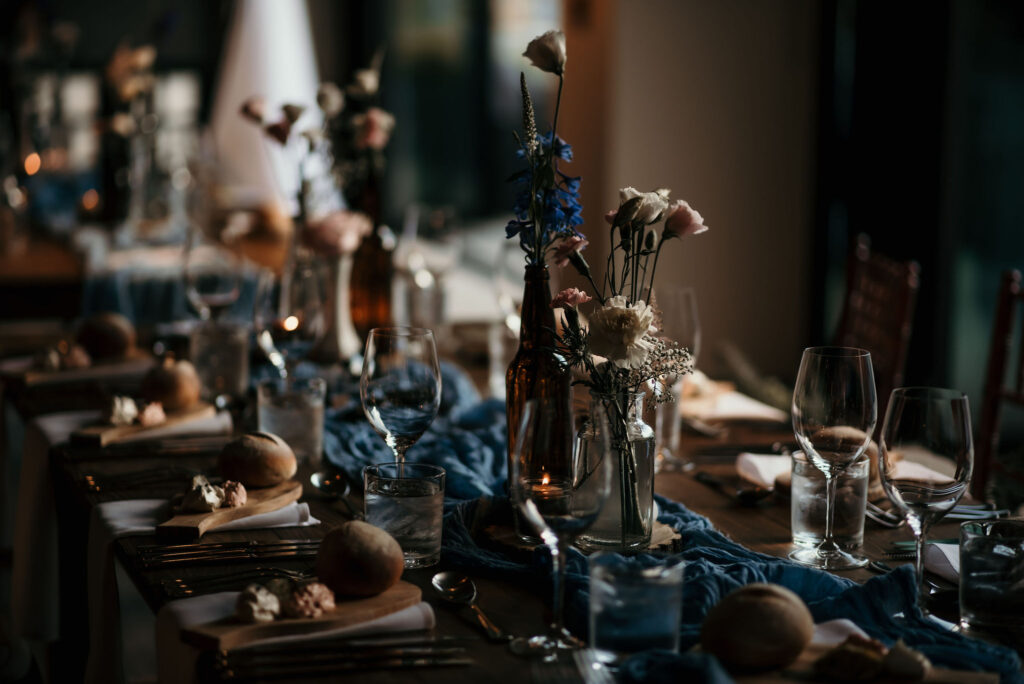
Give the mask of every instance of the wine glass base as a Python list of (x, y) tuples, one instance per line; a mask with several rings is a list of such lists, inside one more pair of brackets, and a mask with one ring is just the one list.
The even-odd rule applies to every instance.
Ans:
[(510, 651), (517, 656), (529, 658), (539, 658), (549, 663), (557, 660), (559, 651), (576, 650), (587, 647), (584, 643), (563, 629), (560, 633), (552, 635), (542, 635), (531, 637), (520, 637), (512, 640), (509, 644)]
[(825, 570), (846, 570), (864, 567), (870, 562), (867, 557), (852, 554), (841, 550), (825, 553), (820, 552), (818, 548), (803, 548), (792, 551), (789, 555), (790, 559), (803, 565)]

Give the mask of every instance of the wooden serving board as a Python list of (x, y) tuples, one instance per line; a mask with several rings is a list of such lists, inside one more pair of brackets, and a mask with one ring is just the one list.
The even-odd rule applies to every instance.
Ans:
[[(794, 663), (783, 670), (753, 675), (737, 676), (734, 680), (739, 684), (763, 684), (798, 681), (803, 682), (832, 682), (830, 679), (816, 678), (813, 673), (813, 663), (832, 647), (812, 644), (805, 649)], [(925, 684), (999, 684), (999, 677), (998, 673), (954, 670), (933, 666), (927, 676), (921, 681)], [(908, 680), (889, 677), (879, 677), (869, 681), (873, 684), (906, 684)]]
[(247, 490), (247, 503), (243, 506), (230, 508), (226, 507), (205, 513), (185, 513), (176, 515), (169, 520), (155, 527), (157, 535), (166, 539), (193, 541), (199, 538), (206, 532), (232, 521), (277, 510), (299, 499), (303, 490), (300, 481), (290, 480), (273, 487)]
[(4, 374), (7, 379), (20, 382), (27, 386), (33, 386), (56, 383), (70, 383), (121, 377), (137, 376), (142, 377), (155, 364), (152, 355), (142, 350), (134, 349), (121, 359), (106, 361), (98, 361), (87, 367), (81, 368), (72, 368), (48, 371), (35, 368), (30, 364), (24, 370)]
[(183, 640), (202, 649), (229, 650), (251, 645), (258, 641), (278, 637), (311, 635), (357, 624), (395, 613), (420, 602), (422, 595), (420, 588), (404, 581), (400, 581), (384, 592), (374, 597), (354, 599), (344, 599), (337, 601), (335, 610), (318, 618), (304, 619), (283, 619), (262, 623), (241, 623), (233, 616), (213, 622), (184, 629), (182, 633)]
[(114, 443), (131, 439), (143, 439), (147, 433), (190, 422), (213, 417), (216, 413), (216, 408), (210, 404), (201, 402), (190, 408), (168, 413), (164, 422), (154, 426), (144, 426), (136, 424), (117, 426), (106, 424), (87, 426), (71, 433), (70, 439), (73, 444), (94, 447), (103, 447)]

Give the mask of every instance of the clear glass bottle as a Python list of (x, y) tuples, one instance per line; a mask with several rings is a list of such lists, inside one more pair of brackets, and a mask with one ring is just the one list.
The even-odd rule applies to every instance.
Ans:
[(587, 550), (633, 551), (647, 548), (650, 544), (653, 522), (655, 446), (656, 442), (654, 430), (643, 419), (645, 393), (639, 392), (592, 397), (591, 412), (607, 411), (609, 428), (612, 432), (608, 454), (594, 454), (595, 444), (592, 425), (589, 421), (578, 434), (578, 458), (591, 459), (605, 457), (614, 459), (611, 494), (593, 526), (578, 538), (577, 544)]

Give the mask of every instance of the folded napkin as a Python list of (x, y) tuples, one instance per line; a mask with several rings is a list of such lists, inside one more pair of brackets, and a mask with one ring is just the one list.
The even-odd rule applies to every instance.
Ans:
[(958, 544), (939, 543), (925, 544), (924, 566), (927, 570), (952, 583), (958, 584), (960, 571), (960, 552)]
[[(199, 651), (181, 641), (181, 629), (222, 619), (233, 615), (238, 592), (222, 592), (169, 602), (158, 612), (156, 623), (158, 681), (162, 684), (175, 684), (196, 681), (196, 661)], [(324, 638), (343, 636), (354, 637), (367, 635), (432, 629), (435, 625), (435, 615), (429, 603), (421, 602), (403, 610), (362, 623), (309, 635), (298, 635), (274, 638), (260, 641), (260, 645), (293, 641), (309, 642)]]
[[(124, 536), (153, 534), (157, 524), (169, 517), (169, 504), (166, 499), (117, 500), (98, 504), (93, 510), (87, 547), (87, 584), (89, 595), (90, 646), (86, 670), (86, 682), (116, 682), (122, 679), (121, 664), (120, 611), (115, 571), (115, 560), (111, 546), (115, 539)], [(222, 531), (317, 525), (319, 521), (309, 513), (308, 505), (304, 503), (293, 503), (278, 510), (233, 521), (217, 529)]]
[(742, 453), (736, 459), (736, 468), (739, 475), (744, 479), (765, 488), (773, 488), (777, 477), (783, 474), (790, 473), (792, 468), (792, 458), (787, 455)]
[(684, 416), (690, 416), (706, 421), (732, 420), (737, 421), (759, 421), (785, 423), (789, 421), (789, 415), (782, 411), (732, 389), (710, 397), (703, 397), (692, 399), (685, 399), (679, 403), (680, 413)]
[(230, 412), (220, 411), (211, 416), (198, 419), (149, 428), (119, 439), (119, 443), (148, 440), (178, 436), (193, 435), (213, 436), (220, 435), (231, 435), (233, 428), (232, 418)]

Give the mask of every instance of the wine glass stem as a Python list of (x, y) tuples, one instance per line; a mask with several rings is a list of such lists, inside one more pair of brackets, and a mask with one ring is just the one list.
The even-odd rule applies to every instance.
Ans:
[(822, 542), (819, 547), (819, 552), (828, 553), (833, 553), (839, 550), (833, 538), (834, 524), (838, 478), (834, 473), (830, 472), (825, 474), (826, 480), (826, 520), (824, 537)]
[(560, 638), (564, 631), (564, 612), (565, 586), (566, 558), (567, 540), (559, 535), (555, 544), (550, 547), (552, 555), (553, 571), (553, 598), (552, 621), (549, 627), (550, 634), (556, 639)]
[(927, 600), (928, 594), (925, 588), (924, 577), (924, 564), (925, 548), (928, 529), (925, 522), (921, 521), (915, 529), (916, 537), (916, 554), (915, 563), (917, 591), (919, 606), (923, 612), (927, 612)]

